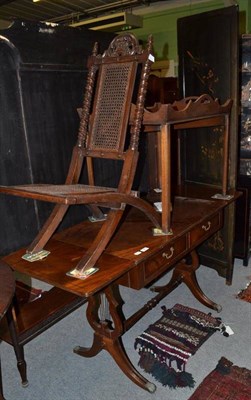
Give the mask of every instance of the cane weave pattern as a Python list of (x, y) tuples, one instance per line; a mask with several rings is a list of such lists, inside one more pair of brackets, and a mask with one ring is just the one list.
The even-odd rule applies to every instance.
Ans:
[(102, 66), (102, 74), (101, 83), (97, 98), (97, 107), (92, 129), (92, 141), (89, 147), (95, 150), (99, 149), (119, 151), (120, 143), (121, 131), (123, 131), (127, 125), (123, 123), (128, 95), (127, 96), (128, 86), (128, 81), (130, 81), (130, 76), (132, 72), (133, 63), (121, 63), (119, 64), (110, 64)]

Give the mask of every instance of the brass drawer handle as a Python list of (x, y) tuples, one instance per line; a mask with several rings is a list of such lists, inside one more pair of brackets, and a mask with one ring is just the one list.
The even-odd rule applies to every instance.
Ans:
[(171, 247), (170, 250), (170, 254), (168, 254), (164, 252), (162, 255), (162, 257), (166, 258), (167, 259), (173, 258), (172, 257), (174, 253), (174, 247)]
[(202, 229), (205, 231), (208, 231), (211, 227), (211, 222), (209, 221), (208, 220), (207, 225), (208, 226), (202, 225)]

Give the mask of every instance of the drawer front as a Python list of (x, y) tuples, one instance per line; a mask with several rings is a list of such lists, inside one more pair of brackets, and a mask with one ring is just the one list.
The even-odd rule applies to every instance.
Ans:
[(206, 219), (201, 223), (197, 225), (194, 229), (191, 230), (190, 235), (190, 245), (193, 246), (197, 246), (198, 245), (221, 227), (221, 213), (217, 213), (216, 215), (210, 218)]
[(158, 276), (161, 272), (165, 271), (167, 266), (172, 265), (174, 261), (182, 257), (182, 253), (186, 252), (187, 247), (187, 243), (186, 234), (173, 243), (165, 247), (156, 255), (147, 261), (146, 261), (144, 266), (145, 268), (145, 280), (149, 281), (153, 279)]

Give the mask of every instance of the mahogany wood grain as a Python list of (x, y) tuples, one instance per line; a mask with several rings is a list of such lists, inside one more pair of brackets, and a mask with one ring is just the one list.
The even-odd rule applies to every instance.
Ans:
[(17, 297), (15, 297), (10, 310), (7, 313), (0, 323), (0, 339), (8, 343), (13, 346), (17, 360), (17, 365), (21, 378), (22, 386), (28, 386), (26, 361), (24, 355), (24, 345), (36, 337), (85, 303), (86, 299), (72, 294), (58, 288), (53, 287), (49, 290), (41, 293), (40, 297), (30, 302), (19, 303)]
[[(13, 272), (9, 266), (5, 263), (1, 261), (0, 262), (0, 321), (6, 313), (7, 313), (10, 306), (11, 305), (15, 290), (15, 281)], [(2, 375), (1, 370), (1, 359), (0, 362), (0, 400), (4, 400), (3, 393)]]
[[(239, 193), (233, 193), (233, 197), (230, 201), (213, 199), (209, 197), (214, 193), (214, 188), (204, 189), (196, 186), (183, 189), (183, 197), (181, 187), (179, 194), (175, 199), (173, 207), (173, 235), (167, 236), (152, 236), (152, 224), (145, 214), (133, 208), (126, 214), (108, 246), (96, 264), (98, 271), (84, 280), (71, 277), (65, 274), (73, 268), (75, 264), (89, 248), (96, 233), (102, 226), (103, 222), (92, 223), (88, 220), (54, 235), (45, 248), (51, 252), (47, 258), (31, 263), (21, 259), (23, 249), (9, 255), (4, 258), (14, 269), (51, 284), (88, 300), (87, 315), (88, 321), (94, 331), (93, 342), (90, 348), (79, 346), (75, 347), (74, 352), (79, 355), (86, 357), (93, 357), (103, 350), (108, 351), (124, 374), (137, 385), (150, 392), (155, 391), (155, 385), (145, 379), (135, 368), (128, 357), (122, 343), (122, 336), (128, 330), (141, 318), (169, 293), (182, 283), (186, 284), (198, 301), (210, 308), (219, 311), (220, 307), (216, 302), (208, 298), (201, 289), (196, 277), (196, 271), (199, 267), (198, 257), (195, 249), (222, 226), (222, 216), (224, 208), (239, 197)], [(125, 285), (137, 289), (148, 285), (171, 269), (173, 269), (172, 277), (168, 284), (153, 289), (158, 293), (131, 316), (125, 318), (122, 308), (123, 302), (119, 292), (119, 285)], [(108, 303), (110, 317), (101, 316), (102, 306), (105, 297)], [(26, 317), (26, 321), (36, 318), (31, 315)], [(188, 193), (194, 193), (188, 198)]]
[(5, 263), (0, 260), (0, 319), (2, 319), (9, 307), (12, 301), (13, 295), (14, 297), (15, 287), (15, 281), (13, 272), (11, 268)]
[[(222, 184), (220, 190), (222, 195), (226, 196), (228, 192), (228, 173), (229, 145), (230, 125), (229, 127), (230, 114), (233, 102), (230, 98), (222, 105), (206, 93), (198, 97), (190, 97), (175, 101), (171, 104), (158, 104), (145, 111), (143, 121), (143, 130), (149, 134), (154, 134), (156, 139), (156, 131), (161, 138), (156, 141), (157, 149), (157, 157), (160, 161), (160, 165), (154, 160), (154, 156), (151, 154), (149, 169), (153, 171), (159, 177), (154, 179), (152, 177), (152, 182), (159, 181), (159, 187), (162, 191), (162, 223), (162, 231), (166, 234), (171, 233), (172, 225), (172, 196), (174, 192), (171, 186), (173, 184), (171, 181), (172, 174), (171, 169), (171, 160), (177, 157), (177, 172), (176, 183), (182, 184), (181, 163), (181, 156), (179, 143), (177, 147), (179, 152), (174, 158), (172, 154), (171, 137), (172, 131), (178, 133), (178, 142), (183, 129), (196, 128), (215, 126), (223, 126), (222, 165)], [(148, 151), (156, 153), (155, 146)]]
[[(153, 225), (143, 214), (132, 209), (128, 214), (117, 230), (107, 248), (96, 264), (98, 271), (94, 274), (83, 280), (67, 276), (66, 273), (72, 269), (88, 250), (96, 233), (102, 226), (103, 222), (93, 223), (86, 221), (54, 235), (45, 248), (52, 253), (47, 258), (31, 263), (21, 258), (24, 248), (3, 258), (7, 262), (16, 270), (78, 295), (88, 297), (103, 289), (116, 280), (123, 277), (137, 266), (154, 257), (158, 257), (160, 252), (164, 249), (173, 245), (183, 237), (186, 237), (187, 246), (184, 252), (188, 252), (195, 248), (219, 228), (221, 223), (218, 214), (230, 203), (225, 200), (199, 199), (177, 196), (175, 200), (173, 210), (173, 235), (167, 236), (152, 236)], [(198, 234), (195, 240), (191, 240), (190, 236), (194, 237), (196, 231), (205, 223), (214, 216), (219, 223), (211, 226), (210, 230)], [(141, 289), (151, 278), (151, 273), (147, 280), (137, 284)], [(209, 192), (204, 191), (204, 198)], [(140, 250), (147, 247), (146, 251)]]

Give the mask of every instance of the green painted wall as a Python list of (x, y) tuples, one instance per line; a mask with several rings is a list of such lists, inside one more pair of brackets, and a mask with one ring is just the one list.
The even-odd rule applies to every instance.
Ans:
[[(143, 28), (133, 30), (137, 38), (145, 42), (149, 33), (153, 34), (154, 40), (154, 53), (156, 60), (174, 59), (177, 63), (177, 19), (186, 16), (209, 11), (225, 7), (224, 0), (212, 0), (204, 3), (197, 3), (193, 1), (190, 5), (169, 9), (163, 10), (159, 12), (144, 15), (143, 20)], [(246, 33), (250, 32), (251, 22), (251, 0), (240, 0), (235, 3), (238, 3), (240, 14), (240, 33)]]

